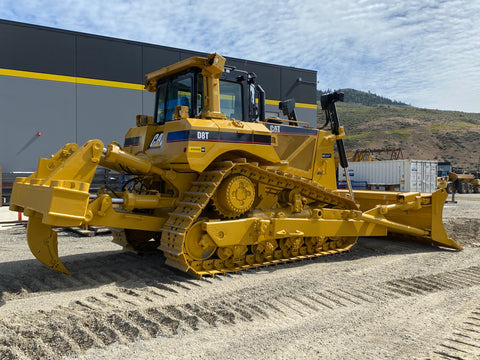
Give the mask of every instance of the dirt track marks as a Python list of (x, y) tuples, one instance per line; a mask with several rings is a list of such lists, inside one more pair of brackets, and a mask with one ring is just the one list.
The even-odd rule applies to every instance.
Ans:
[[(88, 257), (66, 257), (65, 263), (71, 267), (72, 276), (61, 276), (42, 265), (35, 264), (35, 268), (32, 274), (32, 269), (24, 265), (37, 261), (35, 260), (0, 264), (3, 267), (8, 268), (9, 272), (1, 270), (0, 285), (0, 301), (27, 298), (41, 295), (42, 293), (54, 291), (73, 291), (85, 288), (91, 288), (113, 283), (121, 283), (141, 279), (146, 283), (155, 281), (159, 278), (172, 278), (172, 270), (163, 266), (165, 260), (161, 255), (143, 256), (137, 256), (133, 254), (113, 252), (109, 253), (92, 254)], [(168, 289), (168, 282), (164, 287)]]
[[(39, 296), (47, 292), (56, 292), (73, 291), (92, 288), (114, 283), (120, 286), (125, 283), (133, 282), (137, 288), (139, 282), (143, 285), (154, 289), (167, 290), (166, 297), (182, 291), (182, 284), (196, 285), (196, 281), (189, 281), (189, 277), (164, 265), (165, 258), (160, 255), (154, 255), (138, 256), (134, 254), (117, 251), (111, 252), (89, 253), (85, 255), (75, 255), (62, 257), (62, 261), (71, 272), (71, 276), (61, 276), (38, 262), (36, 259), (6, 263), (0, 263), (0, 307), (2, 302)], [(392, 249), (383, 249), (379, 247), (355, 246), (351, 252), (323, 257), (308, 261), (319, 261), (330, 262), (345, 261), (391, 253)], [(410, 253), (412, 244), (404, 243), (396, 246), (397, 253)], [(431, 248), (426, 251), (436, 251)]]
[(434, 353), (435, 355), (445, 359), (476, 359), (480, 358), (480, 307), (477, 307), (457, 329), (453, 334), (442, 343)]
[[(474, 266), (451, 272), (386, 281), (365, 288), (359, 287), (323, 288), (319, 285), (315, 288), (307, 287), (300, 281), (292, 288), (274, 291), (245, 288), (241, 295), (235, 292), (216, 296), (213, 291), (201, 300), (172, 305), (161, 305), (162, 301), (178, 292), (188, 292), (196, 288), (214, 288), (220, 282), (228, 279), (204, 281), (191, 281), (172, 272), (167, 285), (149, 280), (144, 288), (129, 288), (121, 286), (113, 291), (100, 292), (81, 300), (74, 301), (67, 306), (60, 306), (51, 311), (37, 311), (25, 316), (13, 315), (0, 321), (0, 359), (29, 358), (57, 358), (82, 352), (93, 347), (105, 347), (115, 342), (127, 344), (137, 340), (163, 336), (167, 337), (211, 327), (231, 326), (238, 322), (243, 322), (270, 319), (274, 321), (287, 321), (298, 316), (303, 317), (320, 312), (327, 312), (385, 302), (401, 297), (412, 296), (421, 296), (434, 292), (480, 285), (480, 267)], [(476, 309), (458, 331), (445, 341), (437, 352), (437, 356), (460, 353), (480, 336), (480, 309)], [(234, 277), (243, 275), (230, 275)]]

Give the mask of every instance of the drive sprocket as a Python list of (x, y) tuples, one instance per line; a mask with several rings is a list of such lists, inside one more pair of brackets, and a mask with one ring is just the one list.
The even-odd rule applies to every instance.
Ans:
[(246, 176), (238, 174), (232, 174), (223, 180), (216, 192), (212, 197), (212, 202), (215, 209), (222, 217), (232, 219), (237, 218), (251, 209), (255, 200), (256, 192), (254, 183)]

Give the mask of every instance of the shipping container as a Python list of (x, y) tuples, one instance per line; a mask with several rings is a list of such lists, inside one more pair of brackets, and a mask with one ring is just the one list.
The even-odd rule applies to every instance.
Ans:
[[(350, 180), (356, 182), (367, 182), (367, 189), (376, 190), (409, 191), (415, 191), (429, 193), (434, 192), (437, 188), (437, 161), (423, 160), (409, 160), (365, 161), (367, 162), (350, 162), (348, 169)], [(339, 183), (346, 181), (343, 170), (339, 169)]]

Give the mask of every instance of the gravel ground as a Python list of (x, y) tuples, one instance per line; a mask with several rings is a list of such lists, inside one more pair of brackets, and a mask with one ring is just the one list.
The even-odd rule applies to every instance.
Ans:
[(480, 194), (456, 195), (457, 203), (445, 203), (444, 220), (447, 232), (465, 248), (462, 252), (434, 248), (419, 244), (388, 239), (360, 238), (358, 244), (348, 253), (211, 278), (195, 279), (163, 265), (162, 255), (138, 256), (123, 252), (104, 235), (86, 238), (64, 231), (59, 233), (59, 254), (72, 276), (66, 276), (52, 271), (35, 260), (28, 249), (23, 226), (9, 224), (0, 229), (0, 359), (63, 359), (156, 359), (160, 357), (168, 359), (246, 359), (307, 359), (315, 358), (338, 359), (480, 359)]

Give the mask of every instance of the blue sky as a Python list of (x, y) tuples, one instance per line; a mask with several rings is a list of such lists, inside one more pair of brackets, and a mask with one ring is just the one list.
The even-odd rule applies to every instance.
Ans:
[(217, 52), (227, 56), (316, 70), (319, 89), (352, 88), (371, 92), (419, 107), (480, 113), (480, 0), (406, 0), (402, 1), (344, 0), (329, 1), (307, 0), (302, 1), (284, 0), (241, 0), (137, 0), (0, 0), (0, 18), (10, 20), (205, 52)]

